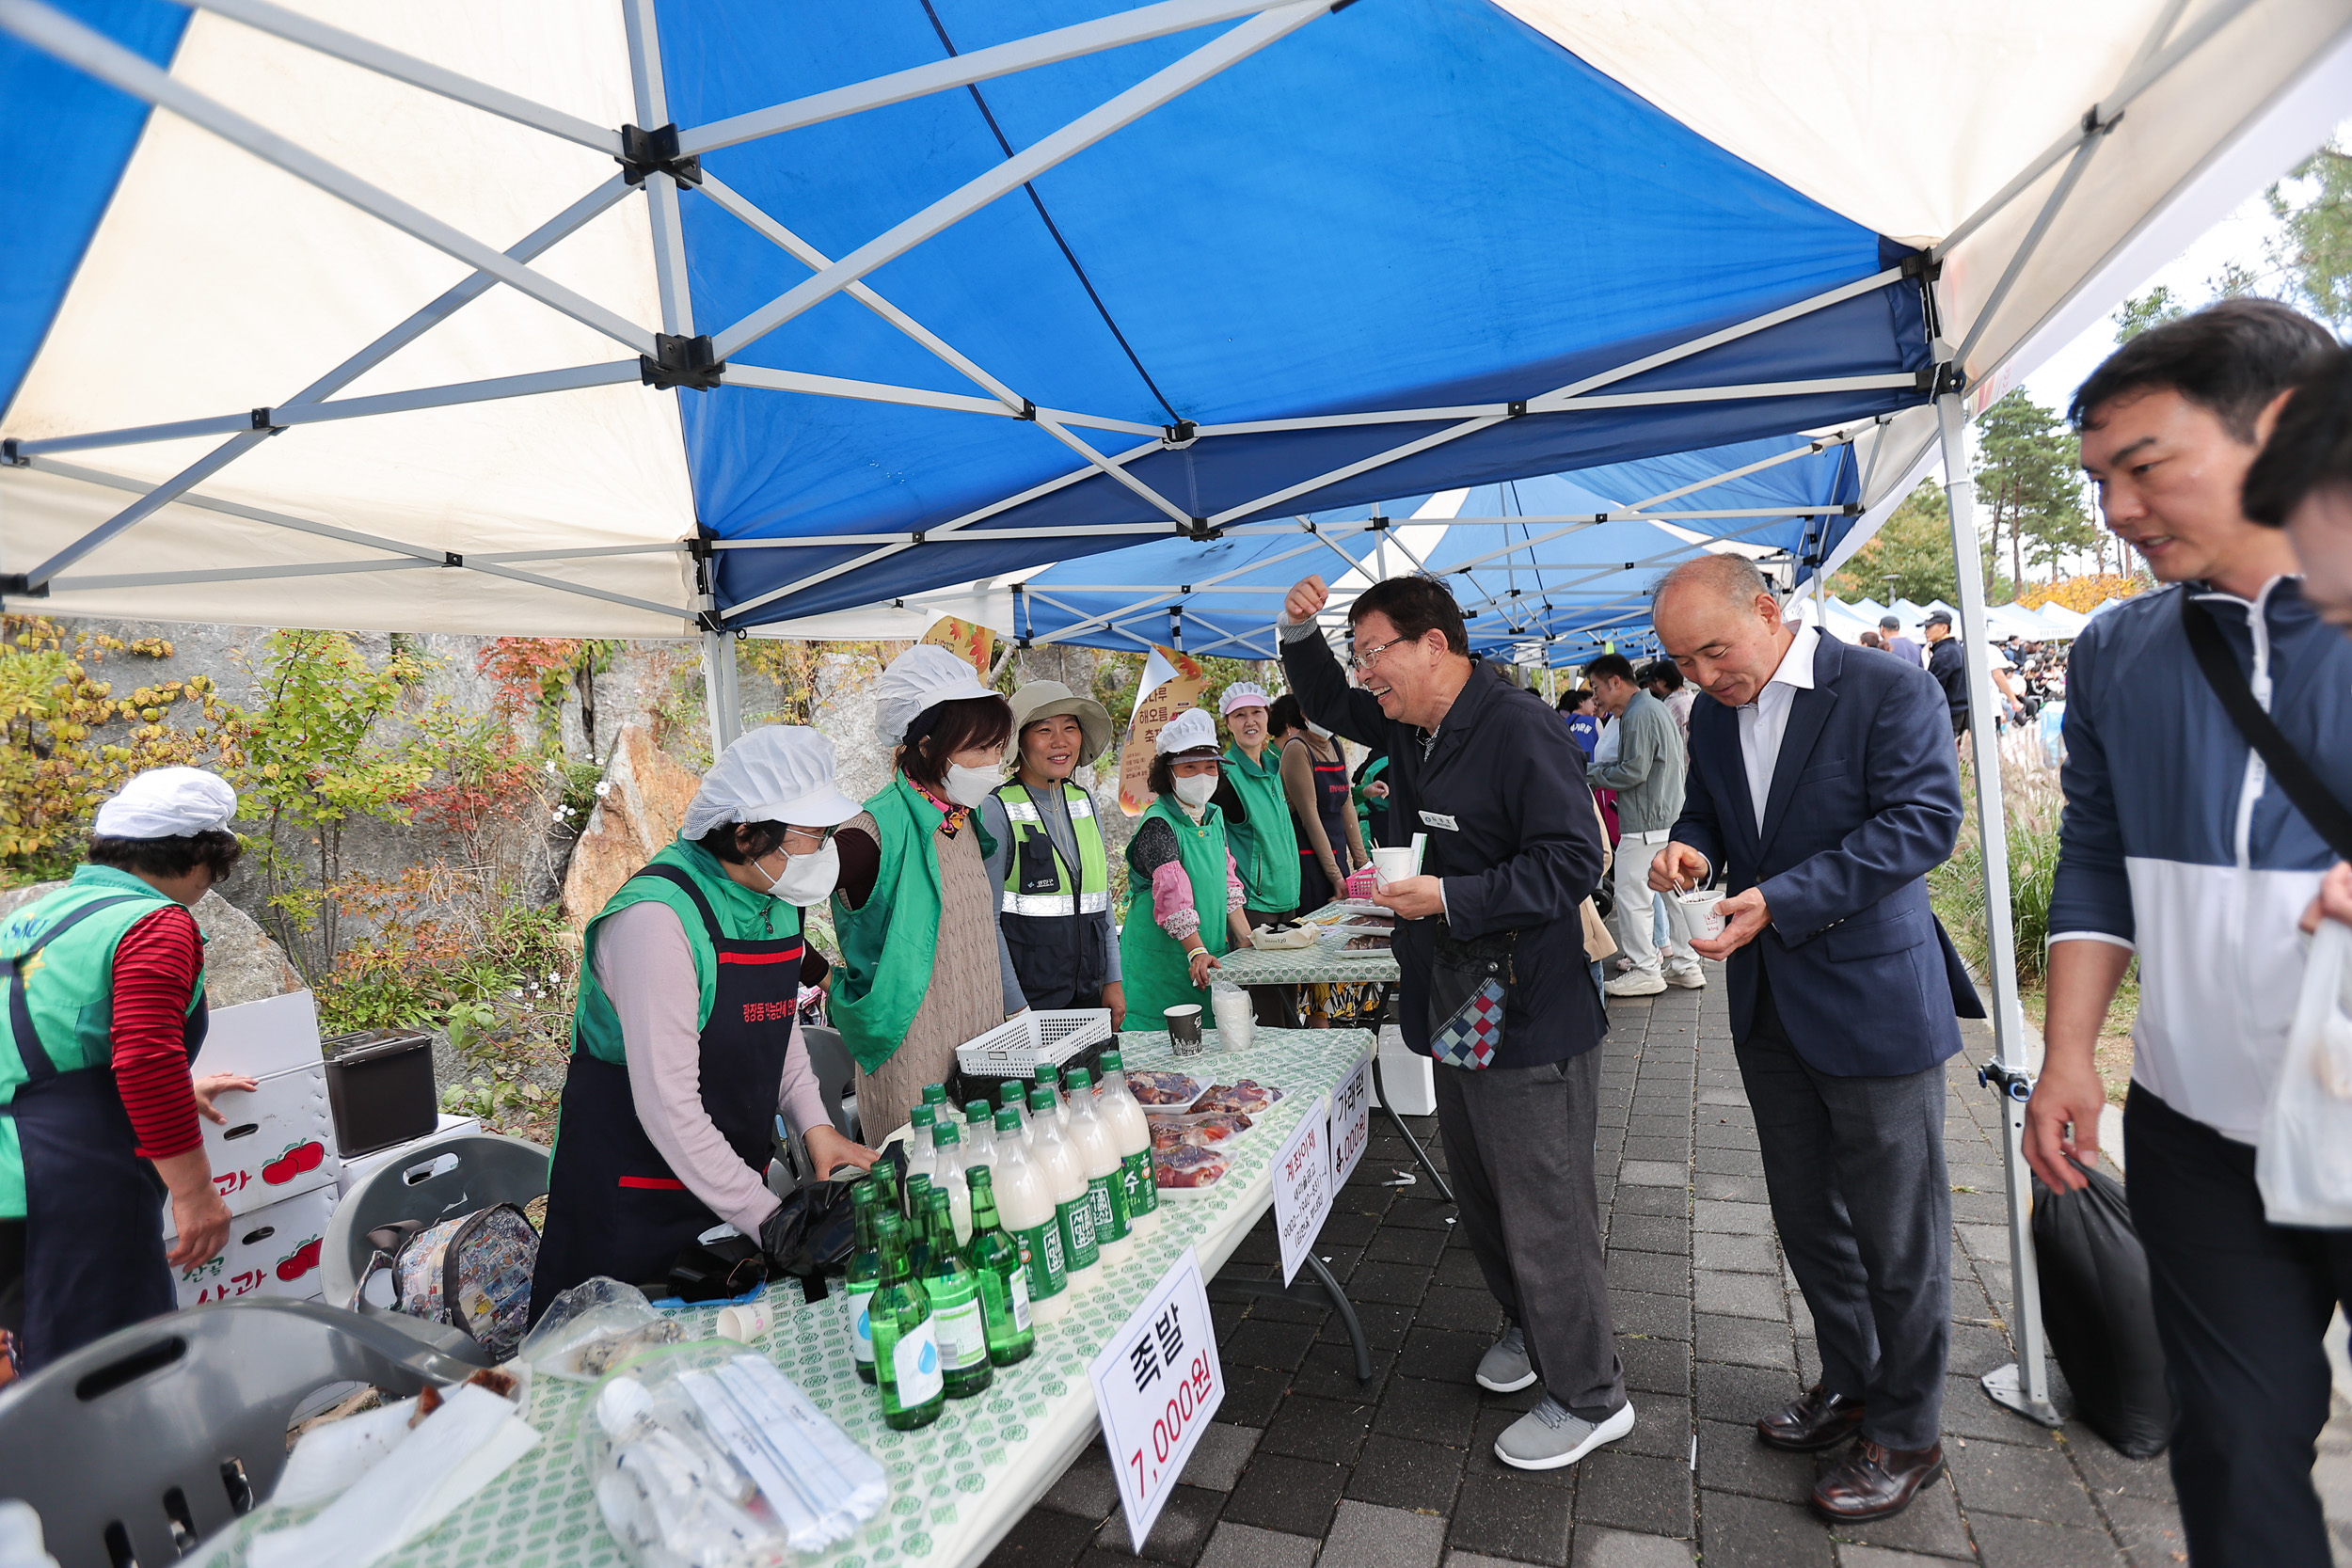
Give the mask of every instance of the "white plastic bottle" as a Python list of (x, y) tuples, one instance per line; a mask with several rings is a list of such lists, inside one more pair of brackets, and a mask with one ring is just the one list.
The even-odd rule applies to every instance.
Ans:
[(1048, 1189), (1054, 1199), (1073, 1292), (1090, 1287), (1100, 1276), (1100, 1258), (1089, 1184), (1075, 1149), (1064, 1135), (1054, 1113), (1054, 1090), (1041, 1085), (1031, 1091), (1032, 1136), (1036, 1164), (1046, 1176)]
[[(1036, 1085), (1052, 1090), (1052, 1106), (1058, 1124), (1066, 1137), (1070, 1131), (1069, 1108), (1067, 1102), (1066, 1084), (1057, 1067), (1051, 1064), (1042, 1064), (1035, 1069)], [(1033, 1110), (1036, 1104), (1034, 1094), (1030, 1097)]]
[(1130, 1227), (1136, 1236), (1150, 1234), (1159, 1224), (1158, 1204), (1148, 1117), (1124, 1079), (1121, 1054), (1109, 1051), (1101, 1057), (1102, 1079), (1095, 1100), (1112, 1130), (1114, 1146), (1121, 1159), (1129, 1202)]
[(929, 1105), (919, 1104), (913, 1108), (905, 1145), (907, 1156), (905, 1178), (919, 1174), (930, 1176), (934, 1174), (934, 1146), (935, 1110)]
[(966, 1103), (963, 1116), (962, 1156), (966, 1168), (976, 1165), (993, 1165), (993, 1112), (985, 1100), (977, 1099)]
[(950, 1212), (959, 1248), (969, 1240), (972, 1227), (972, 1212), (968, 1186), (963, 1176), (964, 1162), (960, 1145), (960, 1130), (951, 1118), (940, 1122), (933, 1129), (934, 1158), (931, 1175), (934, 1187), (946, 1193), (950, 1201)]
[(1134, 1243), (1130, 1236), (1129, 1206), (1122, 1164), (1109, 1122), (1092, 1089), (1089, 1072), (1077, 1068), (1069, 1074), (1071, 1138), (1088, 1181), (1100, 1258), (1105, 1265), (1116, 1265), (1133, 1255)]
[(1018, 1116), (1009, 1105), (997, 1114), (995, 1163), (990, 1167), (1002, 1222), (1021, 1248), (1027, 1273), (1029, 1311), (1034, 1322), (1051, 1323), (1068, 1314), (1071, 1303), (1061, 1233), (1048, 1180), (1018, 1132)]

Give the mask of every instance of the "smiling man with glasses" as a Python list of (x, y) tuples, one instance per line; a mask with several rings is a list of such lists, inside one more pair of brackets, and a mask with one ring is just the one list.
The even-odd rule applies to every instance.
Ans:
[(1390, 756), (1386, 843), (1401, 847), (1426, 834), (1423, 873), (1385, 883), (1375, 898), (1400, 917), (1392, 945), (1402, 973), (1399, 1022), (1407, 1047), (1434, 1059), (1440, 1125), (1466, 1236), (1510, 1327), (1479, 1364), (1477, 1383), (1498, 1392), (1543, 1385), (1544, 1399), (1499, 1436), (1497, 1457), (1518, 1468), (1557, 1469), (1630, 1431), (1634, 1421), (1612, 1333), (1593, 1168), (1605, 1011), (1585, 954), (1580, 907), (1599, 882), (1604, 849), (1578, 745), (1549, 706), (1470, 655), (1461, 610), (1440, 582), (1420, 577), (1375, 583), (1352, 604), (1354, 687), (1316, 625), (1329, 594), (1312, 576), (1291, 590), (1279, 628), (1286, 674), (1308, 715), (1335, 733)]

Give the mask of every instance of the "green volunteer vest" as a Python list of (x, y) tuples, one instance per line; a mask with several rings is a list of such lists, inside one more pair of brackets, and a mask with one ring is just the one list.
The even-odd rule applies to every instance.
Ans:
[(1252, 764), (1237, 744), (1225, 752), (1225, 777), (1243, 800), (1248, 820), (1226, 822), (1228, 839), (1244, 887), (1247, 909), (1290, 915), (1300, 904), (1300, 850), (1279, 775), (1279, 748), (1270, 745), (1263, 750), (1262, 764)]
[(1065, 782), (1062, 792), (1079, 850), (1078, 887), (1071, 887), (1069, 869), (1057, 851), (1049, 855), (1057, 882), (1051, 893), (1022, 893), (1019, 847), (1034, 840), (1051, 842), (1029, 789), (1016, 782), (999, 787), (995, 792), (1005, 805), (1016, 851), (1008, 857), (1006, 878), (1000, 892), (1000, 912), (1033, 917), (1063, 917), (1105, 912), (1109, 910), (1107, 865), (1104, 847), (1090, 798), (1083, 788)]
[[(707, 1024), (714, 1003), (717, 961), (704, 920), (685, 890), (665, 879), (636, 875), (621, 885), (584, 931), (575, 1013), (575, 1048), (596, 1059), (617, 1065), (625, 1064), (626, 1054), (618, 1016), (593, 972), (596, 948), (601, 923), (622, 910), (647, 901), (663, 903), (678, 917), (691, 953), (698, 985), (698, 1028)], [(727, 876), (716, 857), (692, 841), (678, 838), (655, 855), (651, 863), (672, 865), (686, 872), (709, 903), (730, 940), (759, 941), (787, 939), (801, 933), (801, 911), (783, 900), (741, 886)]]
[[(880, 862), (875, 887), (862, 909), (851, 910), (837, 893), (832, 902), (834, 927), (844, 958), (829, 993), (828, 1015), (858, 1065), (871, 1073), (895, 1053), (929, 990), (939, 939), (943, 895), (931, 838), (946, 816), (898, 771), (888, 784), (863, 803), (877, 824)], [(971, 824), (985, 855), (995, 847), (974, 814)]]
[[(10, 992), (0, 1010), (0, 1103), (11, 1103), (17, 1087), (28, 1079), (24, 1043), (17, 1036), (16, 992), (21, 990), (35, 1037), (60, 1073), (111, 1063), (112, 973), (117, 946), (134, 924), (174, 901), (132, 873), (106, 866), (85, 863), (65, 887), (18, 911), (0, 926), (0, 958), (15, 959), (40, 942), (41, 937), (75, 911), (110, 899), (122, 900), (87, 917), (46, 945), (9, 984)], [(23, 1219), (26, 1213), (20, 1149), (13, 1117), (0, 1117), (0, 1219)], [(200, 970), (186, 1010), (190, 1015), (202, 1006), (204, 985)]]
[[(1191, 985), (1186, 952), (1153, 918), (1149, 877), (1136, 863), (1132, 840), (1127, 852), (1133, 899), (1120, 939), (1122, 980), (1132, 1026), (1148, 1030), (1164, 1028), (1164, 1009), (1189, 1003), (1208, 1007), (1208, 991)], [(1196, 826), (1168, 797), (1159, 797), (1145, 813), (1137, 828), (1155, 817), (1168, 823), (1174, 832), (1181, 863), (1191, 883), (1195, 906), (1200, 914), (1200, 939), (1210, 954), (1221, 956), (1228, 950), (1229, 933), (1226, 916), (1228, 844), (1223, 814), (1213, 802), (1204, 809), (1202, 820)]]

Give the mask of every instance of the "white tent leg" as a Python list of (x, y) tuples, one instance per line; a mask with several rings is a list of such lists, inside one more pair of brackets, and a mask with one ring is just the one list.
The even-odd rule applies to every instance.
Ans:
[(2030, 1231), (2030, 1180), (2022, 1143), (2028, 1073), (2017, 978), (1997, 720), (1985, 639), (1986, 609), (1980, 546), (1973, 517), (1973, 482), (1963, 451), (1964, 411), (1960, 393), (1947, 390), (1937, 401), (1947, 494), (1957, 565), (1961, 639), (1966, 660), (1971, 730), (1975, 739), (1975, 786), (1980, 833), (1996, 1060), (1990, 1070), (1999, 1080), (2005, 1118), (2004, 1159), (2012, 1291), (2010, 1322), (2020, 1359), (1983, 1375), (1981, 1384), (1995, 1402), (2043, 1425), (2057, 1427), (2061, 1421), (2052, 1403), (2035, 1255)]
[(725, 631), (705, 631), (702, 641), (702, 657), (707, 718), (714, 758), (741, 735), (739, 683), (734, 633)]

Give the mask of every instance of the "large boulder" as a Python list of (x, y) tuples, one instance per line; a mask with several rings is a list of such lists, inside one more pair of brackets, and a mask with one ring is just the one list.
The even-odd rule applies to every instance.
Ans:
[[(304, 983), (280, 948), (252, 918), (215, 892), (209, 892), (192, 910), (204, 939), (207, 1008), (215, 1009), (304, 990)], [(0, 920), (67, 884), (58, 880), (0, 891)]]
[(581, 930), (623, 883), (676, 836), (687, 807), (700, 784), (700, 777), (660, 751), (646, 726), (632, 724), (622, 727), (608, 765), (598, 802), (572, 853), (563, 890), (563, 910), (574, 930)]

